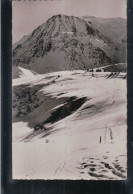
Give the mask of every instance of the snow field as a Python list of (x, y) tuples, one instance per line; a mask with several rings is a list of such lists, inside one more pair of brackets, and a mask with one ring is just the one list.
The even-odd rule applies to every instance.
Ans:
[(15, 86), (28, 83), (32, 88), (34, 85), (45, 84), (41, 91), (44, 95), (48, 95), (54, 98), (77, 96), (77, 98), (86, 97), (87, 101), (75, 112), (67, 117), (55, 123), (47, 125), (51, 129), (50, 133), (40, 131), (32, 138), (26, 141), (23, 139), (34, 130), (29, 128), (27, 123), (21, 121), (13, 124), (13, 179), (72, 179), (99, 180), (112, 179), (120, 180), (126, 178), (126, 133), (127, 129), (126, 122), (126, 80), (118, 78), (111, 78), (107, 79), (107, 72), (94, 72), (94, 77), (92, 77), (92, 73), (81, 71), (66, 71), (64, 72), (56, 72), (42, 75), (38, 75), (28, 78), (22, 78), (13, 81), (13, 85)]

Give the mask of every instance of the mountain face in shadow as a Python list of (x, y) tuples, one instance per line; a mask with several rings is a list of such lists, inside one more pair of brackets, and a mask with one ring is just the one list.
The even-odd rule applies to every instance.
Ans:
[(81, 18), (83, 19), (94, 28), (99, 30), (103, 35), (111, 39), (113, 43), (118, 50), (118, 55), (119, 62), (126, 62), (126, 56), (127, 38), (127, 20), (122, 18), (100, 18), (92, 16), (85, 16)]
[(30, 34), (25, 36), (19, 41), (13, 45), (13, 66), (14, 68), (18, 66), (26, 68), (35, 71), (39, 73), (45, 73), (49, 72), (65, 70), (82, 69), (86, 69), (103, 66), (107, 65), (111, 63), (117, 63), (121, 62), (119, 58), (119, 50), (114, 43), (110, 36), (105, 36), (105, 34), (100, 32), (96, 25), (92, 25), (92, 21), (90, 24), (86, 18), (82, 19), (74, 16), (56, 15), (51, 18), (45, 23), (38, 27)]

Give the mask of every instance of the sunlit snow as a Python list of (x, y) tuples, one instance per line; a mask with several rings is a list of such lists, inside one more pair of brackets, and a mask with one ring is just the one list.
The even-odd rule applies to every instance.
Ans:
[[(13, 80), (13, 86), (20, 86), (28, 83), (32, 87), (36, 85), (44, 84), (44, 87), (40, 90), (43, 94), (55, 98), (70, 97), (74, 96), (78, 98), (85, 97), (87, 98), (86, 102), (74, 113), (52, 124), (47, 124), (47, 127), (51, 129), (49, 134), (47, 131), (36, 132), (33, 138), (25, 140), (28, 135), (33, 132), (34, 134), (34, 129), (29, 128), (27, 122), (20, 121), (20, 122), (13, 123), (13, 142), (12, 146), (13, 156), (13, 179), (81, 179), (92, 180), (115, 179), (117, 180), (126, 179), (126, 133), (127, 129), (126, 120), (126, 79), (121, 78), (126, 74), (120, 74), (116, 77), (108, 78), (109, 72), (93, 72), (93, 77), (91, 72), (87, 72), (79, 70), (75, 71), (63, 71), (39, 75), (30, 76), (26, 70), (25, 73), (29, 75)], [(62, 103), (53, 109), (54, 110), (63, 105)]]

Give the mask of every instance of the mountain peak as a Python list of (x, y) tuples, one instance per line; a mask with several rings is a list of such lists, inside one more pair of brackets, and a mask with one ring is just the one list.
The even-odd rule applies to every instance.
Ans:
[(84, 20), (78, 17), (73, 16), (61, 15), (60, 14), (54, 16), (49, 19), (43, 24), (39, 26), (30, 34), (18, 42), (13, 50), (13, 66), (19, 66), (33, 70), (39, 73), (43, 73), (55, 71), (75, 69), (86, 69), (103, 66), (109, 64), (113, 61), (118, 62), (116, 56), (117, 58), (118, 53), (113, 44), (107, 37), (99, 32), (96, 28), (89, 24)]
[(44, 34), (47, 35), (48, 35), (53, 37), (58, 36), (65, 32), (68, 33), (68, 32), (72, 32), (76, 34), (77, 31), (78, 35), (93, 35), (95, 31), (87, 22), (78, 17), (70, 16), (59, 14), (60, 15), (56, 15), (47, 20), (46, 24), (45, 22), (45, 27), (43, 24), (44, 30)]

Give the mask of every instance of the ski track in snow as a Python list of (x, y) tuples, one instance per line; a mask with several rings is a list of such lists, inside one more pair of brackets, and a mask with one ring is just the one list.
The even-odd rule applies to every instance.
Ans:
[[(92, 73), (81, 71), (67, 71), (63, 72), (56, 72), (42, 75), (38, 75), (28, 78), (25, 77), (13, 80), (13, 86), (16, 86), (29, 83), (31, 88), (37, 85), (45, 84), (41, 91), (45, 95), (49, 95), (55, 98), (76, 96), (77, 98), (86, 97), (88, 99), (76, 112), (57, 122), (47, 125), (48, 131), (46, 132), (40, 130), (36, 132), (28, 127), (27, 123), (21, 121), (13, 124), (13, 179), (66, 179), (105, 180), (105, 179), (112, 180), (117, 180), (126, 179), (126, 132), (127, 128), (126, 123), (126, 80), (117, 77), (107, 79), (107, 72), (97, 72), (93, 78)], [(101, 145), (100, 142), (100, 136), (101, 138)], [(59, 107), (58, 105), (55, 110)]]

